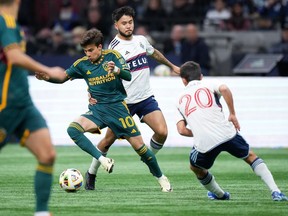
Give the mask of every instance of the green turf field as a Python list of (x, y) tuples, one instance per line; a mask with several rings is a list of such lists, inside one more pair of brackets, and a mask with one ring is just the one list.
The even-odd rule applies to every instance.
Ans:
[[(207, 199), (205, 190), (196, 179), (194, 175), (189, 169), (189, 163), (188, 159), (190, 148), (164, 148), (157, 155), (158, 161), (163, 171), (169, 178), (175, 189), (172, 193), (161, 193), (157, 180), (148, 173), (148, 169), (139, 159), (138, 155), (129, 147), (112, 147), (109, 156), (115, 160), (114, 171), (111, 175), (100, 169), (95, 191), (85, 191), (83, 187), (78, 193), (68, 193), (61, 190), (58, 184), (58, 176), (65, 168), (78, 168), (84, 175), (92, 158), (77, 147), (72, 147), (56, 147), (58, 155), (56, 163), (52, 196), (50, 202), (50, 209), (54, 216), (72, 216), (76, 215), (87, 216), (93, 215), (118, 216), (142, 216), (146, 215), (157, 216), (183, 216), (188, 215), (195, 216), (246, 215), (272, 216), (288, 215), (288, 202), (276, 202), (272, 201), (269, 190), (259, 178), (251, 170), (242, 160), (236, 159), (225, 153), (220, 156), (211, 170), (219, 184), (226, 190), (231, 193), (231, 201), (213, 201)], [(33, 216), (34, 200), (33, 189), (32, 185), (35, 165), (35, 159), (27, 150), (16, 145), (7, 145), (0, 153), (0, 216)], [(288, 194), (288, 149), (255, 149), (256, 153), (265, 160), (273, 174), (278, 185), (284, 193)]]

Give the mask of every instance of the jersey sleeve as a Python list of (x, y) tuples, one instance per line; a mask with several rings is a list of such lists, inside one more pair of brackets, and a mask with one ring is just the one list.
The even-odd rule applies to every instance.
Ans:
[(19, 40), (17, 36), (18, 28), (15, 19), (12, 17), (8, 16), (2, 17), (4, 16), (0, 16), (0, 33), (1, 31), (0, 38), (0, 47), (2, 47), (4, 49), (14, 44), (18, 44), (18, 40)]
[(185, 120), (184, 116), (182, 114), (179, 109), (179, 100), (177, 99), (174, 104), (175, 104), (173, 111), (173, 113), (176, 125), (179, 121)]
[(143, 41), (145, 42), (146, 52), (147, 55), (152, 55), (153, 54), (155, 49), (154, 48), (149, 42), (146, 37), (142, 36), (141, 36)]
[(126, 60), (123, 57), (118, 51), (114, 50), (113, 51), (113, 55), (114, 53), (113, 60), (113, 61), (118, 68), (120, 68), (120, 70), (126, 70), (130, 71), (130, 70), (127, 63), (126, 64)]
[(74, 79), (79, 79), (83, 78), (83, 76), (81, 72), (79, 64), (74, 64), (76, 63), (72, 64), (67, 70), (66, 68), (66, 73), (69, 78), (69, 79), (73, 80)]

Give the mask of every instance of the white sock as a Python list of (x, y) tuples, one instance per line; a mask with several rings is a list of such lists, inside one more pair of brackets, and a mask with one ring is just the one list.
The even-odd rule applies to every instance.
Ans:
[(271, 192), (276, 191), (280, 192), (280, 191), (274, 180), (274, 179), (270, 171), (262, 159), (258, 158), (251, 164), (251, 166), (257, 176), (261, 177), (261, 178), (264, 182), (269, 188)]
[(34, 216), (51, 216), (51, 214), (47, 211), (38, 211), (40, 212), (36, 212), (35, 211)]
[[(100, 161), (95, 158), (93, 158), (89, 168), (88, 171), (91, 175), (92, 174), (96, 175), (99, 168), (101, 164)], [(100, 151), (96, 146), (97, 150), (101, 152), (103, 156), (106, 156), (107, 154), (107, 152), (105, 153), (101, 151)]]
[(101, 163), (95, 158), (93, 158), (92, 161), (92, 163), (91, 163), (89, 168), (88, 171), (91, 175), (92, 174), (96, 175), (99, 167), (100, 167)]
[(154, 154), (155, 155), (157, 154), (159, 150), (163, 147), (164, 144), (162, 143), (160, 143), (156, 141), (152, 138), (151, 137), (150, 144), (150, 149)]
[(215, 180), (214, 176), (210, 173), (208, 172), (207, 176), (203, 179), (199, 180), (202, 185), (209, 191), (215, 194), (216, 194), (216, 196), (220, 198), (223, 197), (225, 192), (224, 192)]

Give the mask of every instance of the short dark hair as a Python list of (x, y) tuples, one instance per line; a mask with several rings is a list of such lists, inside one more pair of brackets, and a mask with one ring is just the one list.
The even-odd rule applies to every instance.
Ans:
[(117, 22), (121, 17), (125, 15), (130, 16), (134, 19), (135, 17), (135, 12), (133, 8), (129, 6), (124, 6), (114, 10), (112, 14), (112, 20), (113, 22)]
[(193, 80), (200, 80), (202, 73), (201, 74), (201, 69), (199, 64), (193, 61), (186, 61), (180, 68), (180, 77), (185, 79), (188, 83), (189, 82)]
[(103, 42), (104, 40), (103, 35), (101, 31), (95, 28), (93, 28), (85, 32), (82, 38), (80, 43), (81, 47), (84, 47), (88, 45), (93, 44), (97, 46), (98, 47), (101, 43), (103, 46)]

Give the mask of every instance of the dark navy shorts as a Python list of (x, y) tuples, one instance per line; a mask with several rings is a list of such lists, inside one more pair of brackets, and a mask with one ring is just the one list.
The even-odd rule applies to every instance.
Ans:
[(143, 117), (148, 114), (156, 110), (160, 110), (159, 105), (158, 107), (158, 103), (155, 99), (154, 96), (152, 96), (138, 103), (134, 104), (127, 104), (127, 105), (132, 116), (134, 116), (136, 113), (139, 118), (142, 123), (142, 121)]
[(237, 133), (232, 139), (224, 143), (205, 153), (198, 152), (195, 148), (193, 148), (190, 154), (190, 164), (193, 166), (204, 169), (208, 169), (211, 168), (217, 156), (223, 151), (225, 151), (237, 158), (245, 159), (249, 154), (249, 146), (248, 144), (241, 135)]

